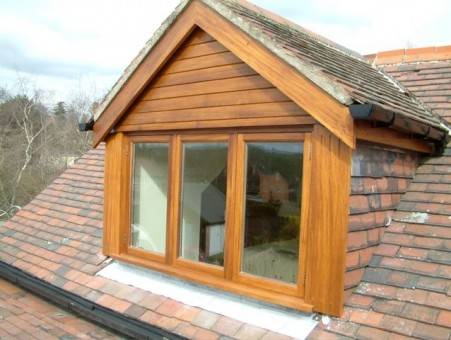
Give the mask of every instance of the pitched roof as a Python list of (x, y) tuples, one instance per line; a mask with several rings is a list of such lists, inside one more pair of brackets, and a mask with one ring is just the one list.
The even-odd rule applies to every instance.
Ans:
[[(239, 0), (198, 0), (210, 8), (264, 46), (278, 57), (342, 104), (349, 105), (353, 103), (370, 103), (388, 111), (397, 113), (402, 116), (442, 130), (440, 119), (423, 106), (414, 96), (395, 80), (367, 62), (363, 57), (299, 26), (244, 1)], [(134, 72), (184, 10), (193, 1), (185, 0), (177, 8), (148, 42), (139, 54), (125, 71), (98, 109), (95, 116), (96, 120), (100, 117)]]
[(381, 52), (367, 57), (375, 64), (382, 68), (385, 72), (398, 80), (419, 99), (423, 101), (432, 111), (441, 116), (449, 123), (451, 123), (451, 45), (447, 46), (419, 48)]
[(109, 259), (102, 255), (102, 227), (104, 159), (104, 146), (100, 145), (97, 149), (91, 150), (77, 161), (74, 166), (67, 170), (33, 200), (0, 228), (0, 260), (47, 282), (126, 316), (161, 328), (172, 333), (195, 339), (217, 339), (222, 336), (249, 338), (253, 334), (265, 339), (290, 339), (288, 337), (214, 313), (197, 308), (148, 291), (95, 275), (109, 264)]
[(442, 156), (426, 160), (418, 169), (415, 177), (394, 214), (393, 221), (385, 232), (380, 245), (376, 249), (370, 264), (366, 269), (362, 281), (347, 301), (343, 318), (333, 320), (329, 325), (315, 330), (311, 337), (337, 334), (355, 338), (369, 338), (388, 339), (396, 334), (411, 337), (434, 339), (448, 339), (451, 335), (451, 221), (449, 217), (451, 213), (451, 144)]
[(121, 338), (100, 327), (82, 319), (78, 316), (63, 310), (34, 295), (20, 288), (16, 285), (0, 279), (0, 304), (1, 308), (0, 329), (0, 338), (5, 339), (77, 339), (119, 339)]
[[(391, 224), (386, 230), (381, 242), (364, 274), (363, 279), (346, 303), (344, 318), (331, 320), (330, 325), (319, 327), (311, 334), (311, 338), (323, 336), (335, 337), (344, 336), (355, 338), (371, 338), (386, 339), (401, 336), (434, 339), (449, 339), (451, 335), (451, 218), (451, 142), (445, 149), (442, 155), (424, 160), (398, 206)], [(398, 56), (393, 53), (387, 52), (380, 55), (390, 55), (390, 61), (396, 64), (382, 66), (403, 82), (417, 90), (417, 87), (427, 87), (421, 92), (424, 102), (439, 114), (448, 115), (447, 110), (442, 111), (434, 106), (435, 100), (435, 86), (441, 86), (443, 79), (448, 79), (448, 69), (449, 61), (431, 61), (430, 53), (424, 63), (418, 54), (410, 63), (402, 62), (409, 53), (402, 50), (397, 50)], [(433, 70), (423, 74), (422, 70)]]

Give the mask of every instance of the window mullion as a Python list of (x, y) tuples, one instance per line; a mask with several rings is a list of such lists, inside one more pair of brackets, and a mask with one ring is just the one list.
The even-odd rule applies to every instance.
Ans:
[(181, 140), (179, 135), (173, 135), (171, 138), (169, 177), (169, 188), (170, 186), (168, 201), (167, 238), (167, 245), (166, 260), (167, 264), (172, 265), (178, 257), (179, 231), (180, 198), (181, 178)]
[(236, 190), (236, 169), (237, 149), (236, 134), (232, 134), (229, 138), (228, 167), (227, 189), (226, 218), (226, 233), (224, 243), (225, 254), (224, 269), (224, 275), (227, 280), (232, 280), (233, 275), (234, 247), (235, 221), (235, 212)]
[(233, 189), (230, 201), (230, 206), (233, 211), (233, 215), (231, 221), (229, 224), (231, 231), (228, 241), (228, 248), (230, 255), (230, 268), (226, 269), (226, 277), (235, 282), (240, 272), (241, 260), (242, 231), (242, 228), (244, 188), (244, 164), (245, 158), (244, 145), (245, 147), (243, 136), (242, 134), (235, 134), (233, 138), (233, 160), (234, 164), (233, 169), (233, 177), (232, 181)]

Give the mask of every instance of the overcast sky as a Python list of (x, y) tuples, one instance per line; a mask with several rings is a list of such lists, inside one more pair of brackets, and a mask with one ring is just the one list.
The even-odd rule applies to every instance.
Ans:
[[(180, 1), (174, 0), (0, 0), (0, 87), (12, 88), (19, 75), (27, 78), (37, 86), (52, 92), (54, 101), (67, 99), (81, 88), (102, 95), (109, 89), (154, 31)], [(303, 26), (362, 54), (398, 48), (446, 45), (451, 45), (451, 0), (380, 0), (376, 1), (352, 0), (253, 0), (255, 4), (271, 10)]]

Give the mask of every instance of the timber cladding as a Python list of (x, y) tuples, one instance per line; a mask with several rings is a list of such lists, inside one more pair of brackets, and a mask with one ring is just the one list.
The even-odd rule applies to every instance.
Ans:
[(311, 124), (315, 122), (308, 114), (265, 79), (209, 35), (197, 28), (180, 47), (156, 77), (147, 87), (126, 114), (120, 123), (116, 126), (116, 130), (124, 132), (179, 129), (256, 126), (271, 125), (298, 125)]
[[(304, 79), (290, 84), (279, 76), (294, 77), (295, 73), (276, 71), (276, 63), (262, 58), (256, 61), (249, 57), (249, 46), (245, 52), (230, 42), (222, 44), (197, 26), (183, 38), (180, 30), (179, 37), (183, 40), (179, 45), (173, 44), (174, 52), (164, 59), (161, 66), (144, 62), (134, 77), (140, 78), (140, 84), (146, 84), (135, 98), (125, 85), (116, 104), (126, 108), (118, 123), (112, 123), (115, 131), (108, 136), (105, 175), (104, 253), (114, 258), (160, 271), (189, 280), (250, 297), (308, 312), (315, 311), (339, 316), (343, 312), (345, 260), (352, 147), (355, 142), (353, 134), (343, 139), (319, 124), (307, 111), (342, 112), (345, 108), (318, 91)], [(254, 136), (268, 136), (271, 140), (284, 139), (291, 134), (303, 134), (305, 149), (301, 223), (299, 272), (296, 285), (261, 280), (240, 272), (240, 239), (242, 224), (243, 193), (239, 189), (244, 180), (244, 139)], [(228, 228), (224, 270), (191, 263), (178, 256), (180, 189), (181, 139), (203, 134), (202, 140), (208, 140), (221, 133), (230, 136), (231, 159), (237, 157), (230, 171), (233, 180), (228, 181), (232, 194), (228, 196), (228, 205), (235, 208), (228, 211), (227, 219), (234, 227)], [(171, 154), (170, 184), (167, 223), (166, 256), (162, 257), (130, 246), (131, 146), (138, 140), (153, 140), (157, 138), (170, 138)], [(149, 68), (155, 71), (148, 83), (144, 79)], [(158, 54), (154, 53), (148, 57), (159, 59)], [(119, 112), (112, 103), (111, 112)], [(138, 85), (131, 80), (128, 85)]]

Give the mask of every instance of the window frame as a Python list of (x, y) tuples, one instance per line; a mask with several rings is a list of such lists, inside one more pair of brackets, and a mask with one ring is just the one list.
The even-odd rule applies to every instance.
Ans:
[[(307, 222), (311, 164), (310, 149), (310, 132), (295, 132), (291, 129), (280, 129), (280, 132), (245, 131), (198, 133), (193, 131), (135, 134), (124, 135), (129, 152), (125, 153), (126, 160), (122, 162), (129, 169), (123, 169), (125, 180), (123, 210), (122, 229), (123, 246), (117, 254), (110, 254), (115, 258), (181, 278), (241, 295), (305, 311), (312, 311), (312, 306), (304, 302), (305, 288), (308, 226)], [(303, 142), (302, 183), (302, 195), (300, 205), (300, 225), (298, 275), (296, 284), (255, 276), (241, 271), (241, 260), (244, 224), (245, 156), (246, 142), (257, 142)], [(183, 259), (179, 256), (180, 242), (180, 226), (183, 154), (183, 142), (198, 142), (203, 143), (228, 141), (226, 216), (224, 244), (224, 266), (220, 267), (215, 265)], [(131, 246), (131, 227), (133, 187), (133, 155), (134, 143), (169, 143), (168, 186), (168, 194), (166, 226), (166, 256)]]
[[(305, 281), (306, 233), (307, 224), (304, 218), (307, 214), (304, 195), (308, 193), (308, 178), (304, 172), (310, 169), (308, 165), (309, 160), (305, 155), (309, 138), (305, 133), (249, 133), (245, 134), (237, 134), (237, 163), (235, 187), (236, 203), (235, 202), (234, 239), (234, 258), (232, 279), (239, 283), (286, 294), (300, 297), (304, 297)], [(302, 142), (303, 144), (302, 173), (301, 198), (299, 210), (300, 210), (300, 223), (298, 270), (297, 279), (296, 284), (260, 277), (241, 271), (241, 258), (243, 253), (245, 200), (246, 180), (245, 172), (246, 166), (246, 142)]]
[[(172, 203), (174, 210), (173, 231), (172, 246), (173, 244), (172, 255), (173, 263), (176, 268), (198, 271), (219, 277), (224, 277), (226, 265), (226, 255), (227, 251), (226, 247), (228, 234), (228, 230), (231, 228), (229, 219), (230, 205), (229, 197), (231, 188), (230, 183), (232, 180), (233, 164), (231, 160), (231, 155), (233, 151), (230, 146), (231, 144), (231, 136), (227, 134), (196, 134), (190, 135), (178, 134), (178, 151), (176, 157), (177, 168), (174, 174), (174, 185), (176, 186)], [(227, 187), (225, 215), (226, 219), (225, 223), (224, 252), (224, 266), (222, 267), (206, 263), (193, 261), (181, 257), (180, 252), (180, 241), (181, 227), (180, 223), (181, 215), (181, 208), (183, 172), (183, 143), (202, 143), (225, 142), (228, 144), (227, 161)]]
[[(124, 203), (124, 213), (127, 217), (123, 219), (128, 221), (129, 226), (125, 225), (124, 228), (126, 251), (131, 256), (141, 257), (150, 261), (154, 261), (160, 263), (167, 263), (166, 259), (168, 251), (168, 230), (170, 215), (171, 188), (170, 184), (172, 169), (171, 170), (172, 162), (171, 158), (173, 147), (173, 141), (170, 135), (157, 135), (153, 136), (129, 136), (130, 149), (130, 156), (128, 160), (129, 166), (128, 178), (127, 183), (128, 183), (127, 188), (128, 193), (127, 198)], [(143, 143), (168, 143), (168, 184), (166, 216), (166, 237), (165, 256), (160, 253), (131, 246), (131, 227), (133, 211), (133, 197), (134, 163), (134, 145)]]

